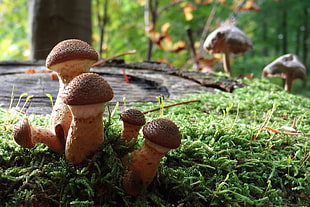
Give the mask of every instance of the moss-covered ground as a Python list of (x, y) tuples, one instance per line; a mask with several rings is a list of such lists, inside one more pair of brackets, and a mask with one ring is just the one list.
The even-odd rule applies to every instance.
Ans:
[[(131, 197), (123, 192), (120, 182), (125, 170), (120, 161), (121, 157), (141, 145), (144, 140), (140, 134), (138, 144), (130, 149), (118, 138), (122, 127), (119, 115), (123, 107), (113, 112), (114, 107), (110, 107), (104, 121), (105, 125), (105, 142), (92, 158), (77, 166), (69, 165), (62, 154), (54, 153), (42, 144), (38, 144), (32, 149), (25, 149), (18, 146), (12, 138), (12, 127), (24, 115), (12, 109), (0, 111), (0, 206), (7, 206), (142, 206), (184, 207), (215, 206), (310, 206), (310, 145), (309, 137), (310, 127), (310, 100), (296, 95), (289, 94), (266, 80), (257, 80), (249, 81), (243, 80), (249, 87), (236, 89), (233, 93), (218, 92), (214, 94), (206, 93), (199, 93), (185, 96), (180, 99), (171, 101), (171, 103), (197, 99), (201, 101), (176, 106), (164, 109), (164, 117), (172, 120), (178, 125), (183, 137), (181, 146), (177, 149), (169, 151), (162, 161), (157, 174), (150, 186), (137, 197)], [(48, 126), (50, 116), (28, 115), (29, 120), (33, 126)], [(132, 106), (127, 103), (127, 107), (134, 107), (141, 110), (147, 110), (159, 106), (153, 103), (136, 103)], [(159, 111), (146, 114), (147, 121), (158, 118)]]

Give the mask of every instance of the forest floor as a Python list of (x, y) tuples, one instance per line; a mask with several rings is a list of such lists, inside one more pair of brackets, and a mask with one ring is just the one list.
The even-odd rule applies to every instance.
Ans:
[[(8, 110), (0, 109), (0, 206), (150, 206), (305, 206), (310, 206), (310, 143), (309, 139), (310, 125), (310, 100), (287, 92), (265, 80), (255, 79), (251, 81), (241, 80), (247, 87), (235, 89), (232, 93), (220, 91), (213, 93), (200, 92), (170, 101), (164, 104), (193, 100), (199, 101), (163, 109), (163, 117), (171, 120), (176, 123), (182, 134), (182, 142), (179, 148), (169, 151), (163, 158), (153, 182), (136, 197), (129, 196), (122, 190), (121, 179), (126, 171), (121, 162), (121, 157), (138, 148), (144, 141), (140, 133), (137, 144), (130, 148), (118, 137), (123, 126), (119, 116), (125, 108), (134, 108), (144, 111), (158, 107), (156, 103), (128, 103), (124, 106), (107, 107), (105, 119), (105, 141), (94, 156), (78, 166), (71, 165), (65, 159), (64, 154), (54, 153), (41, 143), (32, 149), (24, 149), (17, 145), (12, 138), (12, 130), (15, 123), (25, 116), (12, 108)], [(48, 127), (50, 115), (27, 115), (31, 125)], [(160, 117), (160, 113), (157, 111), (145, 114), (147, 122)]]

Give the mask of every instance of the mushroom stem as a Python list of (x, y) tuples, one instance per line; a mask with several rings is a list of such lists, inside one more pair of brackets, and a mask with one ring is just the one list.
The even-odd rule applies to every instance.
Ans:
[(230, 58), (229, 51), (227, 50), (225, 50), (225, 52), (223, 56), (223, 65), (225, 72), (230, 76), (228, 77), (232, 77), (232, 75), (230, 69)]
[(66, 143), (66, 147), (65, 154), (67, 160), (73, 164), (78, 164), (84, 160), (85, 158), (89, 156), (98, 149), (99, 145), (104, 142), (104, 128), (102, 116), (104, 106), (103, 102), (98, 104), (84, 105), (75, 105), (69, 106), (73, 116), (72, 121), (70, 126)]
[(52, 150), (56, 152), (62, 152), (64, 149), (64, 140), (61, 139), (57, 136), (51, 131), (47, 129), (39, 127), (35, 127), (30, 125), (27, 118), (23, 118), (25, 119), (20, 120), (14, 127), (13, 131), (14, 139), (17, 143), (23, 147), (28, 148), (32, 148), (34, 147), (36, 143), (43, 143), (47, 146)]
[(291, 90), (293, 79), (291, 75), (289, 74), (286, 75), (284, 90), (285, 88), (285, 91), (290, 92)]
[(162, 158), (170, 149), (165, 147), (160, 146), (148, 140), (145, 140), (144, 144), (138, 149), (131, 153), (130, 162), (128, 169), (130, 171), (135, 171), (140, 177), (142, 181), (144, 187), (148, 186), (152, 181), (156, 174), (158, 166)]

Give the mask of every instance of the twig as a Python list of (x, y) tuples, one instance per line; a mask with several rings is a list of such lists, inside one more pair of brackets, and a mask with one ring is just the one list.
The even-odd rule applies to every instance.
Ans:
[(214, 18), (217, 8), (219, 4), (219, 0), (217, 0), (214, 5), (208, 18), (203, 30), (202, 34), (200, 38), (199, 45), (199, 56), (202, 56), (203, 52), (203, 45), (205, 40), (207, 36), (208, 31), (212, 21)]
[(270, 127), (264, 127), (262, 128), (276, 133), (277, 134), (293, 135), (299, 135), (310, 136), (310, 133), (306, 133), (294, 132), (287, 132), (274, 129)]
[(130, 51), (124, 52), (113, 56), (105, 59), (103, 60), (101, 60), (93, 64), (92, 67), (98, 66), (108, 61), (124, 55), (131, 54), (135, 54), (136, 52), (136, 50), (132, 50)]
[(199, 68), (199, 62), (197, 61), (198, 57), (197, 59), (197, 54), (195, 49), (193, 37), (191, 28), (186, 28), (186, 32), (189, 40), (190, 50), (192, 55), (193, 65), (194, 68), (197, 69)]
[[(166, 108), (178, 105), (190, 103), (195, 102), (200, 102), (200, 100), (190, 100), (188, 101), (180, 102), (164, 106), (162, 107), (165, 108)], [(144, 114), (151, 112), (157, 111), (161, 109), (160, 107), (152, 109), (142, 112)]]

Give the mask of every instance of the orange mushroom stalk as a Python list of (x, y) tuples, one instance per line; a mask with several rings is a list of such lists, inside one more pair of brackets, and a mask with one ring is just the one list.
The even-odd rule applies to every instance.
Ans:
[(64, 149), (64, 144), (62, 139), (61, 139), (49, 130), (44, 128), (36, 127), (31, 126), (27, 118), (25, 118), (21, 120), (14, 126), (13, 133), (14, 139), (16, 143), (25, 148), (32, 148), (34, 147), (36, 143), (43, 143), (47, 146), (52, 150), (56, 152), (62, 152)]
[[(179, 147), (181, 140), (181, 135), (177, 126), (171, 121), (163, 118), (159, 118), (152, 121), (146, 124), (143, 129), (143, 132), (145, 140), (143, 145), (138, 149), (132, 152), (130, 159), (130, 162), (128, 166), (128, 173), (134, 174), (134, 177), (128, 180), (128, 176), (133, 176), (127, 174), (123, 177), (122, 184), (124, 189), (128, 194), (133, 195), (137, 195), (140, 191), (142, 189), (148, 186), (152, 181), (156, 174), (158, 166), (163, 156), (170, 150)], [(139, 181), (140, 178), (143, 186), (137, 185), (134, 190), (132, 184), (127, 182), (128, 181), (135, 180), (135, 182)]]
[(72, 80), (65, 88), (62, 94), (63, 102), (68, 105), (72, 114), (72, 119), (68, 133), (68, 136), (66, 141), (65, 154), (67, 160), (73, 164), (79, 164), (87, 157), (97, 150), (99, 146), (104, 140), (104, 127), (102, 118), (105, 104), (113, 98), (113, 90), (104, 78), (94, 73), (83, 73)]

